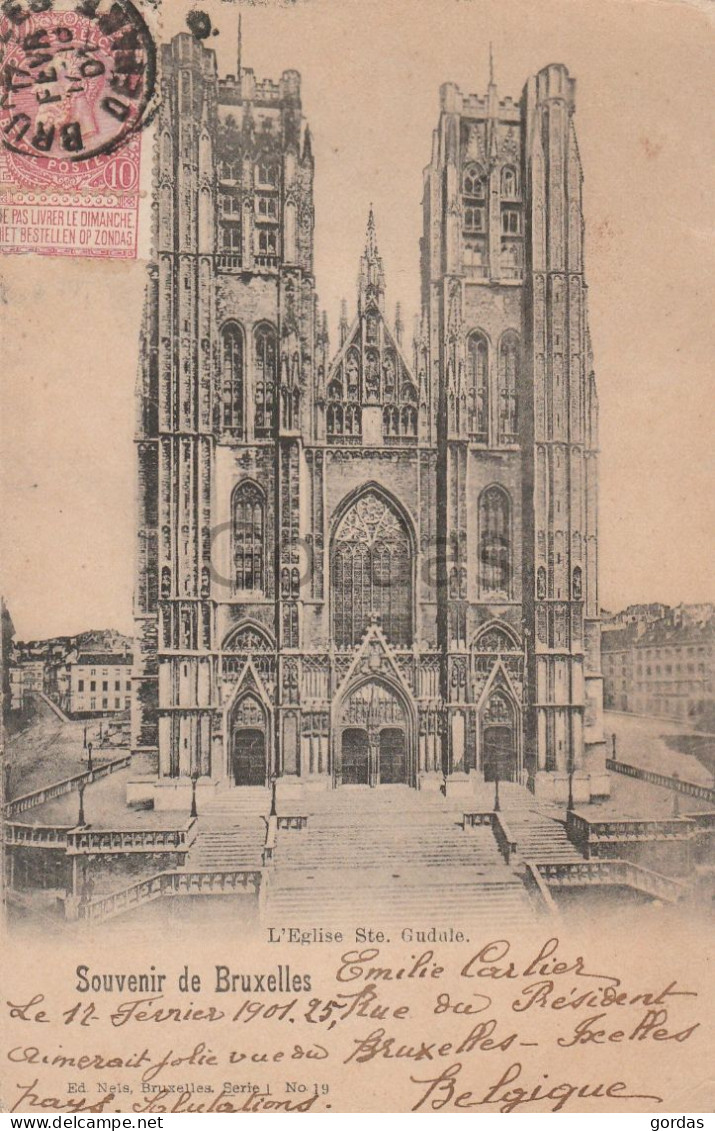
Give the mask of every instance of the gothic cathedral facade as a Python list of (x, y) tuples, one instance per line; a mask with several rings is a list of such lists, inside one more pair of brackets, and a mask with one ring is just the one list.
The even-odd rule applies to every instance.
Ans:
[(573, 121), (574, 83), (562, 65), (551, 65), (529, 80), (519, 101), (499, 100), (493, 79), (484, 98), (444, 85), (430, 163), (424, 173), (421, 319), (408, 346), (399, 312), (389, 320), (375, 222), (370, 210), (354, 318), (344, 305), (334, 349), (317, 303), (313, 263), (314, 161), (297, 72), (285, 71), (278, 82), (258, 81), (249, 68), (219, 79), (214, 52), (186, 33), (162, 48), (162, 104), (156, 125), (153, 258), (149, 271), (138, 395), (137, 659), (133, 699), (133, 749), (157, 752), (156, 807), (184, 805), (191, 778), (213, 787), (265, 786), (277, 777), (283, 790), (394, 783), (467, 792), (475, 781), (515, 780), (546, 797), (585, 801), (608, 791), (602, 730), (597, 538), (597, 403), (587, 319), (580, 161)]

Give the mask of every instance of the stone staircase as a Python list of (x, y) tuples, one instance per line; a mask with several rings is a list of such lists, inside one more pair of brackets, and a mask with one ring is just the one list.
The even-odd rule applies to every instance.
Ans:
[(577, 862), (583, 860), (583, 856), (567, 837), (563, 822), (535, 809), (511, 809), (505, 814), (508, 826), (517, 844), (517, 858), (537, 863), (541, 861), (558, 862)]
[(397, 786), (375, 790), (359, 787), (347, 787), (311, 802), (306, 829), (280, 829), (274, 855), (275, 865), (268, 880), (264, 921), (269, 926), (289, 925), (339, 927), (365, 926), (473, 929), (495, 924), (503, 928), (525, 922), (534, 913), (521, 879), (504, 863), (489, 826), (462, 828), (462, 806)]
[(196, 870), (232, 870), (244, 868), (260, 868), (262, 863), (262, 853), (266, 832), (266, 821), (270, 804), (270, 797), (266, 789), (246, 787), (220, 793), (200, 806), (197, 835), (188, 853), (185, 868)]

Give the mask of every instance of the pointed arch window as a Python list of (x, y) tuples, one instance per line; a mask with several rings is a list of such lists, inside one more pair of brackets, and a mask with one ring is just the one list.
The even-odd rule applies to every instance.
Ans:
[(488, 437), (489, 394), (488, 381), (488, 346), (486, 338), (480, 331), (474, 331), (469, 335), (467, 345), (469, 398), (468, 410), (469, 431), (473, 438), (480, 442), (486, 442)]
[(232, 512), (234, 588), (238, 592), (262, 592), (264, 588), (265, 532), (265, 502), (263, 493), (256, 484), (250, 482), (239, 485), (234, 492)]
[(511, 501), (508, 492), (500, 486), (494, 485), (482, 491), (479, 503), (479, 575), (480, 591), (482, 595), (492, 594), (508, 597), (511, 589)]
[(510, 331), (505, 334), (501, 341), (499, 355), (499, 443), (515, 443), (517, 439), (518, 421), (518, 384), (520, 347), (518, 335)]
[(478, 635), (473, 646), (475, 651), (482, 653), (497, 654), (519, 652), (519, 646), (508, 629), (498, 624), (491, 624), (484, 628)]
[(222, 385), (223, 425), (226, 430), (236, 434), (241, 434), (243, 430), (244, 368), (243, 334), (239, 325), (233, 321), (225, 325), (221, 331), (222, 347)]
[(333, 628), (335, 642), (340, 647), (349, 647), (359, 643), (372, 618), (377, 616), (384, 635), (394, 644), (408, 645), (412, 639), (412, 559), (410, 535), (404, 521), (396, 508), (376, 490), (368, 490), (355, 501), (341, 520), (334, 536), (331, 552), (331, 569)]
[(583, 595), (583, 589), (582, 572), (581, 567), (576, 566), (573, 571), (572, 598), (574, 600), (581, 600)]
[(507, 165), (502, 169), (501, 176), (501, 195), (503, 199), (516, 199), (518, 195), (518, 180), (516, 171), (514, 167)]
[(279, 171), (278, 167), (275, 163), (264, 160), (258, 163), (256, 172), (258, 184), (277, 188), (279, 180)]
[(262, 324), (255, 330), (255, 429), (257, 437), (270, 435), (274, 422), (277, 355), (275, 329), (267, 324)]
[(472, 164), (466, 167), (463, 177), (463, 189), (465, 196), (473, 197), (477, 199), (484, 199), (485, 193), (485, 175), (481, 166)]

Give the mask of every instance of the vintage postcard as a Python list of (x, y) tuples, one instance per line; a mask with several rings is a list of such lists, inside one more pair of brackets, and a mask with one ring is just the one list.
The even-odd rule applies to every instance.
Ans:
[(3, 424), (2, 784), (4, 928), (0, 1109), (25, 1115), (125, 1115), (144, 1128), (173, 1113), (649, 1113), (649, 1127), (694, 1127), (713, 1106), (712, 906), (715, 889), (715, 627), (712, 401), (712, 10), (658, 0), (299, 0), (4, 0), (0, 5), (0, 248)]

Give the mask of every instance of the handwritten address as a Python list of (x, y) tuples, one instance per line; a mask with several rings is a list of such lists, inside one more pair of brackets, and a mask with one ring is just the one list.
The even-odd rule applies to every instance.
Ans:
[[(3, 1102), (10, 1111), (129, 1112), (295, 1112), (363, 1109), (342, 1107), (344, 1094), (358, 1104), (360, 1093), (388, 1080), (395, 1111), (580, 1111), (639, 1110), (668, 1103), (659, 1083), (663, 1051), (701, 1040), (697, 991), (674, 977), (651, 984), (631, 985), (618, 970), (591, 963), (587, 955), (569, 954), (558, 938), (549, 938), (530, 952), (506, 939), (491, 940), (475, 949), (429, 948), (405, 954), (390, 946), (334, 948), (309, 970), (280, 965), (268, 971), (236, 968), (230, 964), (137, 972), (100, 971), (85, 963), (75, 967), (66, 986), (38, 987), (32, 994), (6, 999)], [(620, 1046), (657, 1049), (657, 1055), (637, 1058), (633, 1072), (627, 1068), (630, 1057), (613, 1053)]]

